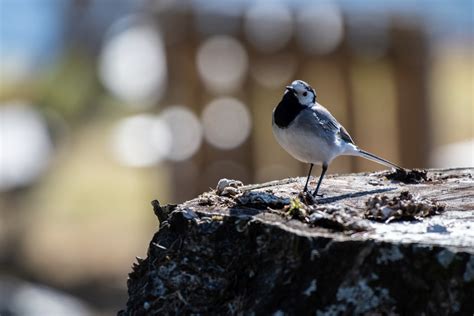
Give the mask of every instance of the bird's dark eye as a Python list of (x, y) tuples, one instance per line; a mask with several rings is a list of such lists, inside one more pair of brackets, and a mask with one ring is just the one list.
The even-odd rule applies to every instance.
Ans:
[(304, 91), (303, 96), (307, 96), (307, 94), (309, 93), (305, 92)]

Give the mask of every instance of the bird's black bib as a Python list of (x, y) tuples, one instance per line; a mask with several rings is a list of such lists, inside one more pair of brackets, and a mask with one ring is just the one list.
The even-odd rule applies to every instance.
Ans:
[(301, 105), (295, 95), (289, 91), (289, 92), (285, 93), (282, 99), (276, 108), (274, 112), (274, 121), (276, 125), (280, 128), (285, 128), (289, 126), (292, 121), (293, 121), (300, 112), (306, 108), (304, 105)]

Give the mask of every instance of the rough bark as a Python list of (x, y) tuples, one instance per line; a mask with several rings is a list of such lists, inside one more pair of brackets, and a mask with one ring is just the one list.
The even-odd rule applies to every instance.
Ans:
[(392, 315), (472, 315), (474, 308), (474, 169), (433, 170), (406, 175), (379, 173), (330, 176), (324, 181), (320, 191), (326, 195), (313, 203), (299, 193), (305, 183), (303, 178), (290, 179), (251, 186), (241, 186), (238, 182), (222, 181), (215, 190), (177, 206), (170, 205), (162, 207), (154, 200), (154, 209), (161, 222), (160, 228), (151, 241), (146, 259), (138, 259), (128, 279), (129, 300), (121, 315), (185, 314), (326, 315)]

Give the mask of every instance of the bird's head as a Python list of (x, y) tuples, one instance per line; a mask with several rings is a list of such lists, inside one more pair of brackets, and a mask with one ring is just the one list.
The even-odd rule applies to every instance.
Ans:
[(312, 106), (316, 101), (316, 93), (314, 89), (308, 84), (305, 82), (301, 80), (295, 80), (288, 86), (286, 86), (286, 92), (284, 93), (292, 93), (298, 100), (301, 105), (308, 106)]

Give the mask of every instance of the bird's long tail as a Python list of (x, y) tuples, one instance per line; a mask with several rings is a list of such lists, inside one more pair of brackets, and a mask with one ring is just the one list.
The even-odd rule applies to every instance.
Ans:
[(350, 155), (359, 156), (364, 158), (378, 163), (386, 166), (390, 168), (394, 168), (399, 170), (403, 170), (405, 169), (389, 161), (379, 157), (373, 154), (363, 150), (359, 148), (358, 148), (350, 153), (349, 152)]

